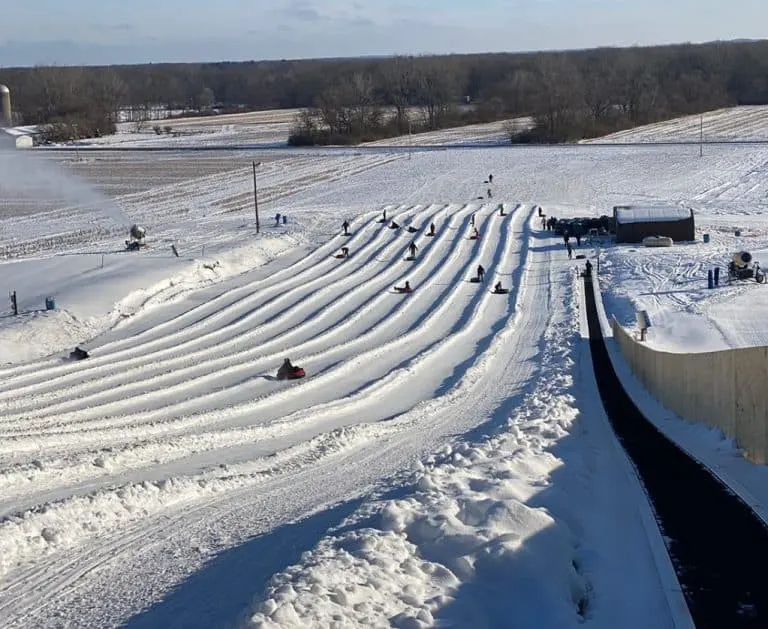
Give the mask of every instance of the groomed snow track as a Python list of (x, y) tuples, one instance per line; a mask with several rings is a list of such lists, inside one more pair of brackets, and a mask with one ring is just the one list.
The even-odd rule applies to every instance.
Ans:
[[(387, 213), (404, 228), (393, 231), (377, 223), (380, 211), (354, 221), (351, 237), (338, 236), (295, 263), (268, 275), (250, 272), (177, 303), (146, 309), (88, 345), (90, 359), (72, 362), (53, 357), (0, 369), (0, 623), (3, 627), (54, 627), (75, 616), (83, 626), (111, 626), (159, 598), (216, 554), (339, 502), (349, 503), (442, 444), (488, 421), (500, 404), (536, 374), (538, 345), (548, 325), (548, 311), (519, 308), (522, 293), (537, 303), (550, 303), (562, 283), (551, 280), (550, 252), (531, 249), (531, 206), (510, 207), (504, 217), (491, 205), (475, 204), (386, 206)], [(212, 627), (233, 609), (218, 609), (215, 596), (204, 611), (198, 606), (178, 616), (178, 626), (202, 626), (205, 613)], [(305, 368), (310, 377), (291, 383), (276, 382), (273, 374), (286, 355)], [(228, 588), (227, 604), (247, 606), (257, 587), (251, 582), (239, 601)], [(467, 282), (480, 262), (486, 267), (486, 285)], [(489, 288), (498, 278), (513, 289), (506, 296), (492, 295)], [(415, 293), (398, 296), (391, 288), (409, 278)], [(412, 239), (420, 246), (416, 262), (403, 260)], [(468, 241), (472, 214), (484, 237)], [(332, 257), (342, 244), (351, 248), (348, 261)], [(437, 237), (426, 238), (423, 228), (434, 221)], [(423, 229), (414, 235), (404, 230), (411, 224)], [(272, 570), (290, 558), (283, 553)]]
[(642, 414), (624, 390), (613, 368), (602, 333), (596, 306), (596, 299), (592, 278), (588, 276), (583, 279), (593, 365), (601, 399), (615, 432), (632, 461), (650, 498), (697, 629), (763, 629), (768, 626), (768, 579), (764, 573), (768, 564), (768, 530), (750, 508), (700, 464), (692, 459), (654, 427)]

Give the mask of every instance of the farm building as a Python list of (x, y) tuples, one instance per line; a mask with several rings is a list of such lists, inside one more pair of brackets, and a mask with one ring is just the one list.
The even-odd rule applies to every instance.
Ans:
[(34, 132), (27, 128), (17, 127), (9, 127), (5, 128), (0, 128), (0, 148), (31, 148), (34, 144)]
[(616, 243), (640, 243), (646, 236), (666, 236), (675, 241), (691, 241), (695, 239), (694, 213), (692, 209), (680, 206), (654, 206), (627, 205), (623, 206), (615, 206), (613, 210), (615, 222)]

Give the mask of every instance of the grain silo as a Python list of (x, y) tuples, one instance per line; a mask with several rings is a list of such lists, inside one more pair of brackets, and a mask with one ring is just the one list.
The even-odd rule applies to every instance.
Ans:
[(8, 87), (4, 85), (0, 85), (0, 97), (2, 113), (2, 119), (0, 119), (0, 126), (5, 126), (9, 127), (12, 126), (12, 117), (11, 106), (10, 91)]

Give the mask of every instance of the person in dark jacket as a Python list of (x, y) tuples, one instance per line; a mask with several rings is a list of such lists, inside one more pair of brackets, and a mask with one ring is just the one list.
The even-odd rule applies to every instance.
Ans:
[(284, 379), (295, 372), (296, 368), (292, 364), (289, 358), (285, 358), (284, 362), (278, 371), (277, 376), (280, 379)]
[(428, 234), (430, 236), (434, 236), (435, 234), (435, 225), (436, 224), (432, 223), (430, 225), (430, 230)]
[(411, 242), (409, 246), (410, 256), (411, 258), (415, 258), (417, 249), (418, 248), (415, 244), (415, 242)]
[(348, 228), (349, 230), (349, 223), (346, 219), (342, 224), (342, 227), (344, 231), (344, 235), (349, 235)]
[(402, 293), (408, 293), (412, 292), (412, 290), (409, 281), (405, 281), (405, 283), (403, 287), (394, 286), (394, 290), (397, 292)]
[(477, 270), (477, 276), (481, 282), (484, 281), (484, 277), (485, 271), (484, 267), (482, 265), (478, 265)]

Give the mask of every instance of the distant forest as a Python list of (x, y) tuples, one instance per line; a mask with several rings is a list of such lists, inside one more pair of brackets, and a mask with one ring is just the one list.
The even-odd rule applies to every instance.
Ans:
[(11, 88), (20, 124), (47, 124), (52, 140), (113, 134), (118, 111), (128, 109), (136, 113), (139, 123), (160, 107), (179, 115), (284, 108), (301, 108), (290, 138), (293, 144), (350, 143), (444, 127), (522, 117), (533, 117), (534, 129), (509, 129), (513, 142), (565, 142), (683, 115), (732, 105), (768, 104), (768, 40), (628, 48), (602, 48), (582, 51), (375, 58), (139, 65), (102, 67), (44, 67), (0, 69), (0, 81)]

